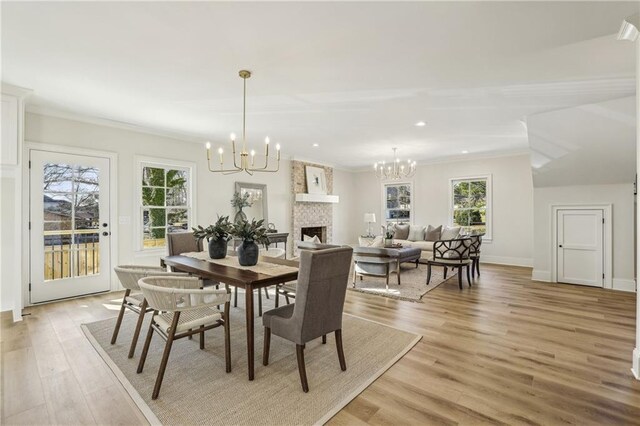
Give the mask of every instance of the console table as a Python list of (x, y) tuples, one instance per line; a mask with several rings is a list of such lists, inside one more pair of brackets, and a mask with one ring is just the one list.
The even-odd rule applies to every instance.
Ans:
[(284, 243), (285, 254), (285, 258), (286, 260), (287, 250), (287, 242), (289, 234), (290, 233), (283, 232), (279, 233), (267, 233), (266, 235), (268, 239), (268, 245), (274, 244), (277, 248), (277, 243)]

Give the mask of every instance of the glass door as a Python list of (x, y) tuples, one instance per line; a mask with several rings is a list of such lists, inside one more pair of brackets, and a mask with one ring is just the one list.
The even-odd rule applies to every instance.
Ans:
[(109, 165), (109, 158), (95, 157), (36, 150), (30, 150), (30, 302), (36, 303), (110, 290), (110, 274)]

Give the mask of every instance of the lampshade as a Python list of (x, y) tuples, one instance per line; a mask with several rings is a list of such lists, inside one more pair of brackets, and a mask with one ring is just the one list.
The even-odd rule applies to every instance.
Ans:
[(366, 223), (373, 222), (371, 223), (376, 222), (376, 218), (374, 213), (365, 213), (364, 216), (364, 222), (368, 222)]

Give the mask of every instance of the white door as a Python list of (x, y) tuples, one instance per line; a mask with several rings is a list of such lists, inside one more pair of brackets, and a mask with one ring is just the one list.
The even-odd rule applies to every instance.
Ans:
[(110, 228), (109, 207), (110, 195), (109, 186), (110, 160), (106, 158), (36, 150), (30, 150), (30, 302), (36, 303), (110, 290)]
[(603, 219), (604, 215), (603, 210), (596, 209), (592, 210), (571, 210), (558, 210), (557, 225), (557, 278), (558, 282), (602, 287), (604, 280)]

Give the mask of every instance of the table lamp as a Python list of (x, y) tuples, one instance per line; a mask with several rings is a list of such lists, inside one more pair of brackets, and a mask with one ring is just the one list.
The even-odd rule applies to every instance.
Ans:
[(369, 237), (373, 236), (371, 232), (371, 223), (375, 223), (376, 222), (376, 218), (374, 213), (365, 213), (364, 216), (364, 223), (365, 221), (368, 225), (367, 237), (368, 236)]

